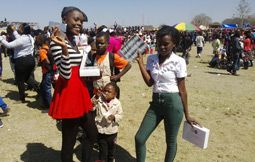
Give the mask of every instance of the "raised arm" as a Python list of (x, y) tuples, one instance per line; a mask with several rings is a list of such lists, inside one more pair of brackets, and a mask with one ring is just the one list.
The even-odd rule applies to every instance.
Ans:
[(58, 45), (53, 42), (51, 42), (50, 47), (50, 49), (52, 53), (55, 64), (56, 64), (61, 76), (66, 79), (70, 79), (71, 75), (71, 65), (69, 55), (67, 55), (63, 54), (63, 50), (64, 51), (62, 47)]
[(50, 47), (54, 60), (54, 61), (58, 68), (61, 76), (66, 79), (70, 79), (71, 75), (71, 63), (69, 56), (68, 49), (71, 49), (71, 46), (67, 44), (69, 43), (60, 37), (59, 36), (59, 29), (57, 28), (53, 28), (53, 34), (52, 32), (51, 38), (52, 42), (50, 43)]
[(143, 78), (145, 83), (146, 83), (147, 86), (151, 87), (154, 83), (154, 81), (151, 76), (149, 71), (147, 71), (143, 61), (143, 58), (142, 53), (141, 55), (138, 51), (138, 55), (136, 59), (138, 64)]
[(22, 39), (15, 39), (14, 41), (10, 42), (7, 41), (1, 37), (0, 38), (0, 43), (1, 43), (7, 48), (14, 48), (18, 47), (22, 45), (24, 40)]

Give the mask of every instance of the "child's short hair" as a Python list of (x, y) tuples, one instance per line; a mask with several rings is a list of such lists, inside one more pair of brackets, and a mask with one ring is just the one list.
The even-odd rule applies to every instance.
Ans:
[(104, 32), (102, 31), (96, 34), (96, 38), (104, 36), (106, 39), (109, 44), (109, 42), (110, 36), (108, 32)]
[(112, 86), (113, 87), (115, 92), (116, 92), (116, 96), (119, 92), (119, 88), (118, 85), (114, 82), (110, 82), (106, 84), (105, 87), (108, 86)]

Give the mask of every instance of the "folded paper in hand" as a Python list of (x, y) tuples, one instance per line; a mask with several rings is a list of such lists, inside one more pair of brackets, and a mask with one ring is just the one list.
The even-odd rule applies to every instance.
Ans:
[(122, 47), (119, 52), (124, 58), (131, 62), (137, 57), (137, 52), (139, 51), (142, 55), (145, 51), (147, 47), (148, 49), (148, 46), (139, 36), (135, 35), (129, 39)]
[(87, 77), (100, 76), (100, 70), (98, 66), (87, 66), (86, 62), (89, 60), (87, 60), (88, 58), (88, 53), (89, 49), (88, 51), (85, 47), (83, 50), (79, 50), (82, 51), (83, 55), (82, 61), (80, 67), (79, 71), (79, 75), (82, 77)]
[(204, 149), (207, 148), (208, 145), (209, 135), (210, 130), (204, 127), (202, 127), (202, 128), (196, 125), (193, 125), (193, 129), (190, 124), (187, 123), (187, 121), (184, 122), (183, 133), (182, 137), (185, 141), (186, 140), (199, 147)]

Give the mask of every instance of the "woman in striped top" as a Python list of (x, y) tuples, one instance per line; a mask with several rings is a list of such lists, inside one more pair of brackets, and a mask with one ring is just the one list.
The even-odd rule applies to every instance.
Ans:
[(87, 20), (87, 16), (79, 9), (75, 7), (64, 7), (61, 14), (62, 20), (66, 25), (66, 34), (64, 38), (61, 38), (60, 30), (57, 28), (53, 28), (53, 32), (51, 37), (52, 41), (50, 47), (55, 63), (59, 69), (60, 75), (59, 79), (57, 80), (55, 89), (49, 111), (49, 114), (52, 118), (62, 120), (62, 143), (61, 156), (62, 162), (71, 162), (73, 158), (73, 150), (76, 140), (76, 136), (78, 131), (78, 127), (81, 126), (83, 127), (90, 142), (89, 149), (83, 149), (82, 161), (90, 161), (89, 156), (91, 153), (93, 144), (96, 140), (97, 130), (90, 112), (92, 105), (87, 87), (83, 79), (79, 75), (79, 68), (81, 63), (82, 57), (82, 53), (78, 49), (76, 44), (74, 40), (75, 36), (79, 35), (83, 27), (83, 22)]

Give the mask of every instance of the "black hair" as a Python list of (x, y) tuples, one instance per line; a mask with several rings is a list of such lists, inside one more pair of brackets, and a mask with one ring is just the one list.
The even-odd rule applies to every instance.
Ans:
[(28, 23), (25, 23), (21, 24), (23, 27), (23, 34), (31, 34), (31, 28), (29, 24)]
[(50, 40), (45, 34), (40, 34), (36, 36), (36, 44), (37, 46), (41, 46), (46, 43), (47, 44), (49, 44)]
[(105, 87), (108, 86), (112, 86), (116, 94), (116, 96), (119, 92), (119, 86), (114, 82), (110, 82), (106, 84)]
[(103, 25), (102, 25), (97, 29), (97, 33), (102, 32), (103, 32), (104, 29), (107, 29), (108, 32), (107, 26)]
[(167, 35), (171, 36), (172, 41), (175, 45), (176, 48), (179, 45), (180, 41), (180, 32), (175, 28), (171, 26), (166, 25), (162, 25), (156, 34), (156, 37), (157, 41), (164, 36)]
[(106, 39), (109, 44), (109, 42), (110, 36), (108, 32), (100, 32), (96, 34), (96, 38), (104, 36)]
[(251, 38), (251, 32), (249, 31), (245, 31), (244, 33), (247, 38)]
[(88, 19), (85, 13), (78, 8), (76, 7), (71, 6), (67, 7), (64, 7), (61, 13), (61, 16), (62, 20), (65, 16), (69, 15), (67, 14), (73, 11), (77, 11), (80, 12), (83, 16), (84, 17), (84, 21), (87, 22), (88, 20)]
[(234, 37), (240, 37), (241, 36), (241, 32), (238, 30), (237, 29), (234, 33)]

